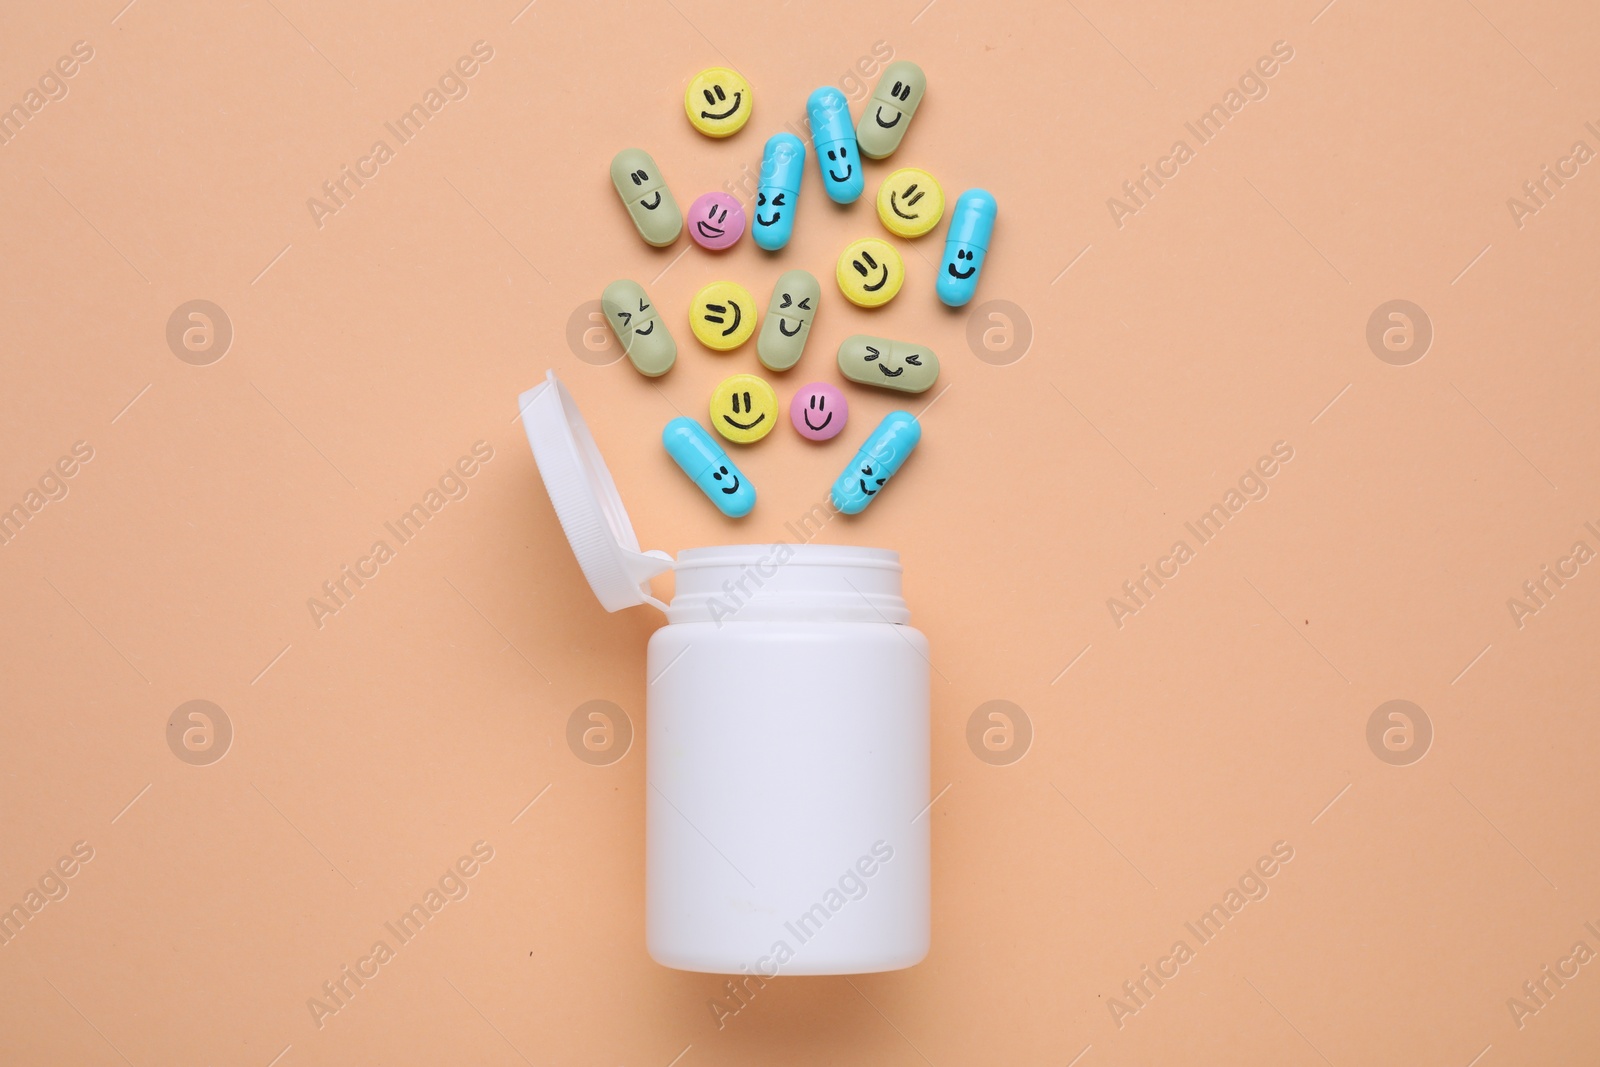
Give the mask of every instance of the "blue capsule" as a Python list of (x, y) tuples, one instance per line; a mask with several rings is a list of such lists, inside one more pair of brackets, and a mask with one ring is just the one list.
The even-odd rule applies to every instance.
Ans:
[(846, 98), (841, 91), (832, 87), (822, 87), (813, 92), (808, 99), (807, 106), (812, 136), (826, 193), (835, 202), (845, 204), (852, 203), (860, 197), (864, 189), (864, 178), (858, 146)]
[(906, 411), (893, 411), (886, 416), (863, 444), (849, 465), (841, 474), (832, 487), (831, 496), (834, 506), (843, 514), (858, 514), (869, 505), (891, 476), (898, 471), (920, 440), (921, 428), (917, 419)]
[(749, 513), (755, 505), (756, 493), (752, 485), (705, 429), (691, 418), (681, 416), (670, 421), (663, 430), (662, 440), (667, 453), (719, 510), (730, 517), (739, 518)]
[(778, 133), (766, 142), (760, 173), (756, 205), (753, 212), (752, 237), (758, 246), (769, 251), (781, 249), (788, 243), (793, 233), (795, 212), (801, 187), (806, 152), (803, 142), (792, 134)]
[(937, 278), (936, 289), (939, 299), (948, 306), (957, 307), (965, 305), (974, 296), (996, 219), (997, 205), (994, 196), (984, 189), (969, 189), (960, 195), (951, 214), (944, 252)]

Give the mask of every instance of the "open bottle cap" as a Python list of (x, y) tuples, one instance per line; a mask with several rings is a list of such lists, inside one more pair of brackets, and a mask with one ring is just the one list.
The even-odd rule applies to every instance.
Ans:
[(547, 371), (547, 380), (519, 396), (522, 421), (539, 470), (554, 509), (583, 572), (603, 608), (611, 612), (646, 603), (665, 611), (667, 606), (651, 594), (648, 579), (674, 567), (673, 557), (659, 550), (642, 550), (607, 466), (573, 398), (552, 371)]

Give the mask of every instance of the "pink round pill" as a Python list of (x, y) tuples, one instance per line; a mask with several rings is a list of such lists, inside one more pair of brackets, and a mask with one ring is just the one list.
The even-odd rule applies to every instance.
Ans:
[(746, 229), (746, 218), (744, 210), (738, 199), (725, 192), (710, 192), (701, 196), (691, 204), (687, 214), (690, 236), (696, 243), (709, 250), (723, 250), (736, 244)]
[(803, 437), (815, 441), (829, 440), (843, 430), (848, 419), (848, 404), (843, 393), (833, 385), (823, 382), (816, 382), (802, 387), (794, 396), (790, 405), (790, 417), (795, 428)]

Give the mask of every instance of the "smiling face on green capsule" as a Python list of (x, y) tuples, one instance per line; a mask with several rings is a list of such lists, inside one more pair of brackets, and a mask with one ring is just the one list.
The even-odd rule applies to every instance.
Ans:
[(629, 360), (640, 373), (650, 377), (660, 376), (672, 367), (676, 356), (676, 345), (642, 286), (630, 279), (619, 279), (606, 287), (601, 298), (602, 313), (612, 328)]
[(934, 353), (928, 347), (867, 335), (853, 335), (840, 344), (837, 354), (838, 367), (845, 377), (860, 384), (911, 393), (924, 392), (934, 384), (939, 375), (939, 363)]

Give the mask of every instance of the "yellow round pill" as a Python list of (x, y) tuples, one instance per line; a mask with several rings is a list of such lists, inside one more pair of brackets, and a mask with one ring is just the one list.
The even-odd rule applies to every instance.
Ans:
[(904, 238), (916, 238), (930, 232), (942, 218), (945, 204), (942, 188), (930, 173), (917, 168), (903, 168), (890, 174), (879, 187), (876, 204), (878, 214), (883, 224), (891, 233)]
[(904, 280), (904, 265), (899, 253), (888, 242), (875, 238), (865, 238), (848, 245), (841, 254), (836, 267), (836, 280), (845, 297), (856, 305), (867, 308), (875, 308), (887, 303), (899, 292)]
[(757, 307), (749, 292), (740, 285), (730, 282), (714, 282), (700, 290), (695, 296), (690, 309), (690, 326), (695, 337), (707, 347), (717, 351), (730, 351), (738, 347), (751, 337), (757, 325)]
[(738, 132), (749, 120), (753, 105), (752, 91), (749, 84), (740, 74), (728, 68), (713, 67), (702, 71), (691, 79), (685, 91), (685, 109), (690, 122), (696, 130), (710, 137), (723, 138)]
[(753, 443), (770, 433), (778, 418), (778, 405), (775, 392), (765, 380), (753, 374), (737, 374), (726, 379), (715, 390), (710, 403), (710, 414), (713, 425), (723, 437), (736, 443)]

